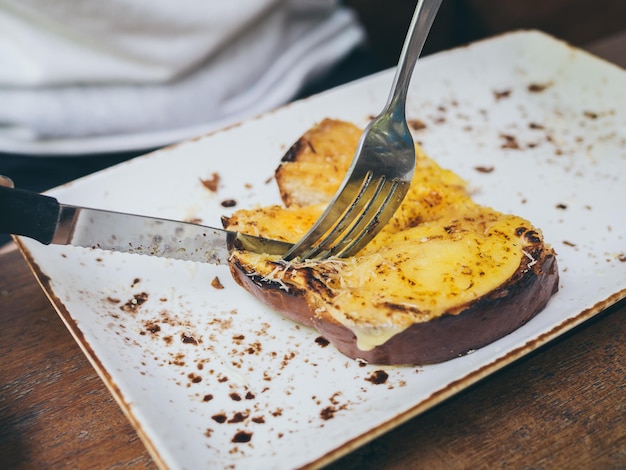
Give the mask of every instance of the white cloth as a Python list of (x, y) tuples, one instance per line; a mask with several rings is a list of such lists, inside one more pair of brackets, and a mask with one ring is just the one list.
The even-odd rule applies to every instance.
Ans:
[(13, 143), (18, 152), (21, 143), (93, 140), (93, 151), (123, 150), (112, 145), (116, 136), (144, 136), (133, 145), (129, 139), (116, 140), (120, 147), (151, 143), (160, 145), (271, 109), (291, 99), (306, 82), (338, 61), (363, 40), (365, 34), (351, 11), (338, 6), (336, 0), (53, 0), (0, 0), (0, 151)]

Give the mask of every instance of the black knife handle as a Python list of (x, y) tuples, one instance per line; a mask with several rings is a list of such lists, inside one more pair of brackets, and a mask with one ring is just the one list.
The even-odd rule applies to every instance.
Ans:
[(44, 244), (50, 244), (55, 233), (60, 212), (60, 206), (57, 200), (51, 197), (28, 191), (0, 186), (0, 233), (22, 235), (36, 240)]

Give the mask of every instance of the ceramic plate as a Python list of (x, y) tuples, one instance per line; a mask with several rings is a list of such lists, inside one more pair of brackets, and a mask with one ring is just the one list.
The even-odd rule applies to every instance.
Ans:
[[(26, 238), (18, 240), (23, 252), (60, 315), (137, 430), (157, 464), (165, 468), (289, 468), (322, 466), (425, 410), (570, 329), (626, 296), (626, 223), (621, 206), (626, 199), (626, 72), (539, 32), (513, 33), (429, 57), (418, 62), (409, 96), (408, 115), (416, 124), (415, 137), (431, 157), (468, 180), (478, 202), (525, 217), (544, 230), (545, 239), (556, 248), (561, 275), (560, 289), (543, 312), (517, 331), (471, 354), (441, 364), (419, 367), (377, 367), (350, 360), (329, 346), (313, 331), (284, 319), (253, 299), (233, 282), (226, 267), (67, 247), (43, 246)], [(220, 225), (220, 217), (240, 208), (280, 201), (272, 174), (284, 152), (306, 130), (327, 116), (363, 124), (384, 105), (393, 73), (385, 72), (291, 105), (237, 126), (153, 153), (51, 191), (63, 202)], [(219, 191), (209, 191), (201, 181), (219, 177)]]

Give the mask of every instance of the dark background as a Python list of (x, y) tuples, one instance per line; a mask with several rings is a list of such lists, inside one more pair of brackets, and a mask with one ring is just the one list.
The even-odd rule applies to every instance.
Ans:
[[(444, 0), (424, 48), (424, 55), (515, 29), (538, 29), (581, 47), (626, 29), (626, 1), (622, 0)], [(356, 9), (369, 34), (371, 51), (387, 67), (395, 65), (416, 1), (412, 0), (344, 0), (344, 3)]]

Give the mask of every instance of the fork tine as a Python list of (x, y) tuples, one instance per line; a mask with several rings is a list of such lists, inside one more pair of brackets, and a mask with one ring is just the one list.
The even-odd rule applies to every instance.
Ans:
[[(346, 257), (356, 253), (368, 243), (378, 232), (373, 230), (380, 224), (385, 224), (392, 216), (395, 211), (395, 207), (389, 208), (389, 204), (395, 200), (402, 198), (398, 189), (401, 185), (397, 179), (392, 180), (382, 177), (375, 183), (370, 183), (367, 189), (373, 189), (373, 194), (361, 198), (361, 203), (354, 203), (344, 215), (339, 223), (340, 227), (336, 226), (315, 245), (301, 255), (304, 259), (325, 259), (332, 256)], [(356, 217), (350, 217), (351, 212), (357, 212)]]
[[(397, 191), (400, 184), (397, 180), (385, 181), (391, 187), (385, 191), (380, 190), (375, 199), (368, 206), (376, 207), (376, 211), (370, 211), (368, 207), (362, 215), (359, 223), (354, 225), (346, 235), (335, 243), (335, 249), (330, 252), (327, 256), (335, 256), (344, 257), (356, 253), (362, 249), (378, 232), (373, 230), (377, 226), (385, 223), (392, 217), (395, 210), (395, 205), (390, 212), (388, 210), (389, 204), (398, 197)], [(354, 233), (359, 234), (353, 240), (347, 241)], [(367, 218), (364, 217), (366, 213), (370, 216)], [(382, 202), (379, 201), (382, 197)]]
[(380, 184), (374, 185), (370, 174), (349, 207), (344, 212), (340, 219), (331, 230), (327, 232), (317, 246), (324, 249), (335, 244), (341, 233), (344, 233), (343, 239), (354, 231), (355, 227), (365, 214), (382, 188)]
[(376, 208), (380, 202), (381, 195), (385, 186), (386, 178), (382, 177), (375, 183), (370, 183), (368, 189), (372, 188), (371, 194), (359, 201), (357, 201), (353, 204), (351, 212), (356, 212), (356, 215), (352, 217), (346, 212), (346, 219), (350, 216), (350, 220), (342, 221), (343, 230), (329, 233), (320, 244), (330, 248), (329, 256), (338, 251), (338, 247), (343, 244), (350, 243), (351, 238), (355, 233), (359, 235), (359, 230), (365, 229), (369, 224), (372, 218), (372, 213), (377, 211), (372, 211), (372, 208)]
[[(347, 216), (352, 213), (358, 202), (363, 199), (372, 177), (372, 172), (368, 171), (361, 179), (354, 179), (346, 180), (344, 186), (338, 193), (322, 215), (316, 222), (306, 235), (283, 256), (284, 260), (289, 261), (297, 257), (303, 258), (307, 258), (310, 253), (315, 252), (320, 243), (325, 242), (320, 238), (330, 231), (338, 230), (340, 224), (348, 220)], [(360, 180), (360, 184), (357, 191), (353, 188)]]
[(405, 197), (415, 170), (415, 146), (406, 121), (405, 106), (409, 83), (415, 64), (442, 0), (421, 0), (417, 4), (402, 51), (388, 100), (383, 111), (369, 123), (362, 135), (351, 165), (337, 193), (324, 212), (309, 231), (282, 257), (286, 262), (298, 257), (319, 259), (331, 256), (348, 256), (354, 254), (367, 244), (391, 218)]
[(336, 245), (338, 240), (347, 240), (350, 234), (354, 233), (355, 229), (363, 219), (376, 199), (382, 188), (381, 181), (377, 184), (372, 184), (372, 172), (368, 172), (365, 180), (359, 189), (357, 196), (351, 202), (351, 203), (337, 219), (331, 222), (329, 231), (322, 233), (323, 237), (319, 237), (311, 243), (311, 246), (298, 255), (303, 258), (324, 258), (329, 256), (333, 251), (337, 251)]

